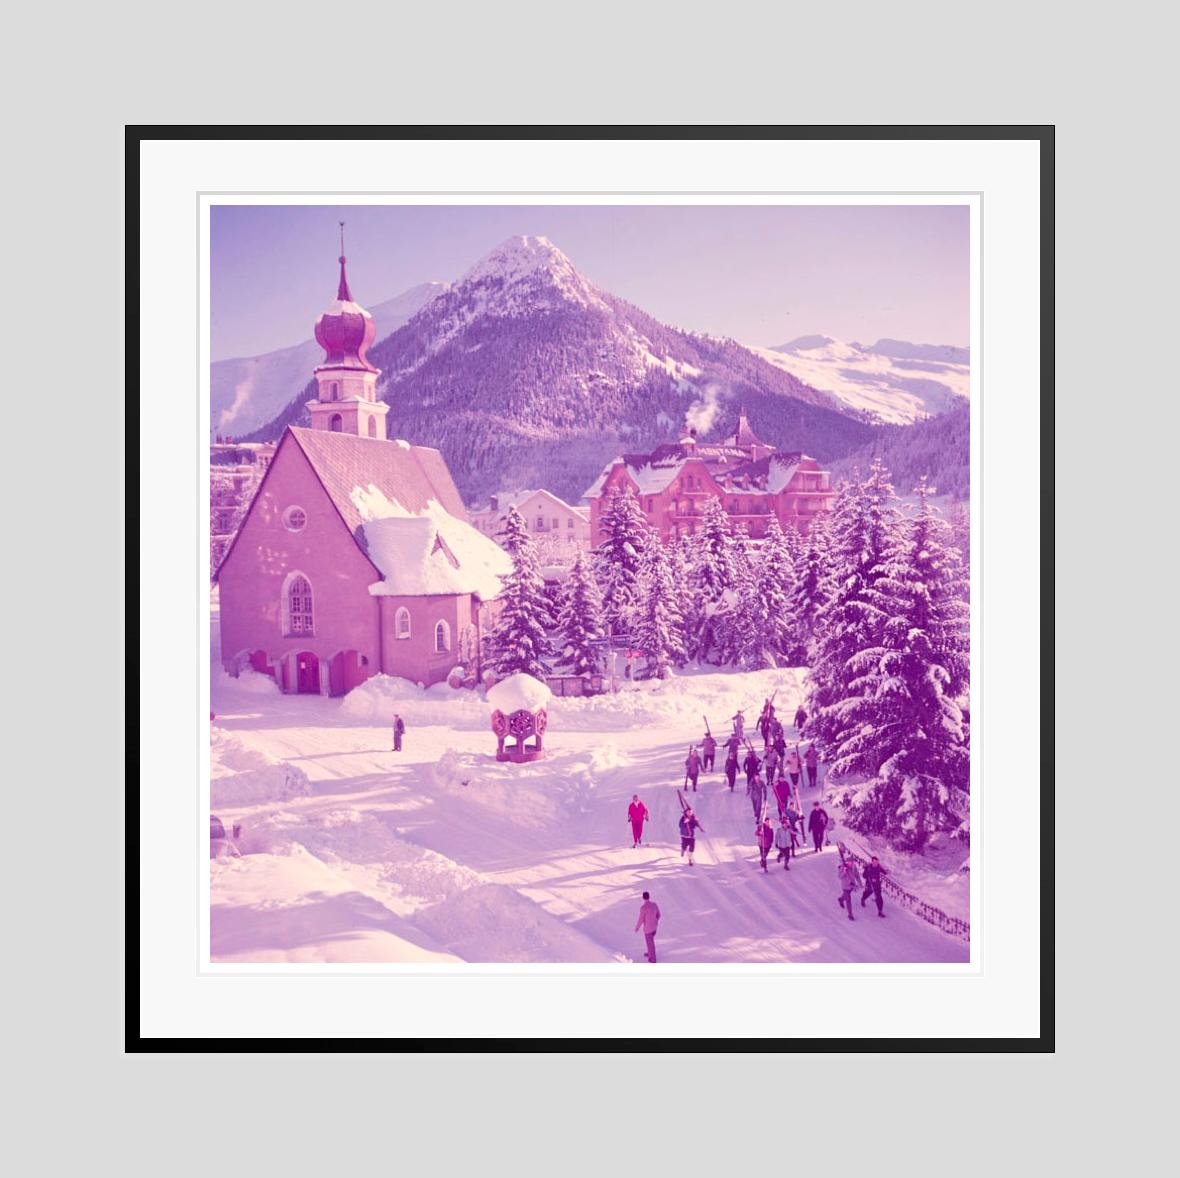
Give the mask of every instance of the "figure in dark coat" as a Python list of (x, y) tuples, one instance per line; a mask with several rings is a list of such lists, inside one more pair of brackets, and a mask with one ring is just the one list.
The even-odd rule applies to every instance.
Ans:
[(805, 725), (807, 718), (807, 713), (801, 704), (795, 714), (795, 726), (797, 731), (801, 733)]
[(743, 763), (743, 768), (747, 778), (748, 787), (761, 767), (761, 762), (752, 748), (748, 752)]
[(882, 890), (882, 878), (889, 872), (880, 864), (877, 856), (872, 856), (871, 861), (864, 869), (864, 879), (865, 885), (861, 900), (862, 907), (866, 906), (867, 899), (872, 895), (875, 901), (879, 917), (884, 917)]
[(738, 756), (736, 750), (731, 749), (727, 756), (725, 764), (725, 772), (728, 786), (731, 791), (734, 789), (736, 775), (739, 765)]
[(402, 740), (405, 730), (405, 725), (400, 715), (395, 714), (393, 725), (393, 751), (402, 751)]
[(816, 802), (808, 820), (808, 829), (812, 836), (816, 853), (822, 851), (824, 840), (825, 831), (828, 824), (828, 817), (825, 811)]
[(769, 819), (764, 819), (756, 829), (755, 835), (760, 855), (760, 864), (764, 872), (768, 871), (767, 864), (767, 858), (769, 851), (774, 844), (774, 831)]
[(708, 731), (702, 739), (702, 766), (705, 771), (712, 771), (715, 763), (716, 741)]

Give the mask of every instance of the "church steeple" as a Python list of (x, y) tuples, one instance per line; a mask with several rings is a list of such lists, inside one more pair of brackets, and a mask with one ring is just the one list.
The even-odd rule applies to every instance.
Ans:
[(344, 247), (344, 222), (340, 222), (340, 274), (336, 299), (315, 322), (315, 338), (325, 352), (324, 362), (314, 370), (318, 391), (318, 400), (309, 403), (312, 427), (384, 440), (386, 436), (385, 416), (389, 407), (376, 398), (376, 381), (381, 371), (369, 363), (366, 354), (375, 337), (375, 327), (371, 315), (353, 299), (348, 283)]

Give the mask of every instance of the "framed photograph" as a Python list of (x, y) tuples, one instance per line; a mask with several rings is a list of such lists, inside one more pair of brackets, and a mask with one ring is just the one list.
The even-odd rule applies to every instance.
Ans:
[(783, 1051), (820, 1038), (842, 1050), (1052, 1050), (1052, 783), (1040, 774), (1041, 441), (1052, 433), (1052, 128), (616, 128), (600, 139), (572, 128), (315, 128), (229, 128), (188, 143), (163, 128), (128, 128), (129, 354), (139, 360), (141, 591), (141, 767), (129, 875), (139, 925), (128, 1049), (252, 1049), (280, 1037), (311, 1048), (444, 1050), (461, 1038), (547, 1050), (618, 1050), (634, 1003), (643, 1003), (645, 1050), (674, 1051), (682, 1022), (737, 1046), (766, 1035), (759, 998), (778, 992), (824, 1018), (790, 1028)]

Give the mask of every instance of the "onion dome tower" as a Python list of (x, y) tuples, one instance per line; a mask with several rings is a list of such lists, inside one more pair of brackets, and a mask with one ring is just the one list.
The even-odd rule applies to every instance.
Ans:
[(315, 337), (325, 354), (324, 362), (314, 369), (318, 392), (317, 400), (308, 403), (313, 428), (385, 440), (387, 405), (376, 398), (376, 381), (381, 371), (369, 363), (365, 354), (375, 337), (375, 326), (370, 313), (353, 300), (348, 284), (344, 251), (343, 222), (341, 222), (340, 275), (336, 300), (315, 320)]

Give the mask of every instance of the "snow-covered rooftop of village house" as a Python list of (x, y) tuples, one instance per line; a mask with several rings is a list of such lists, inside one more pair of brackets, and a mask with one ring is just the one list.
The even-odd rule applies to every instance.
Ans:
[(508, 677), (487, 690), (487, 701), (495, 708), (507, 714), (520, 710), (535, 712), (545, 707), (553, 696), (548, 686), (531, 675), (518, 673)]
[(777, 453), (751, 462), (744, 451), (725, 445), (712, 445), (706, 443), (683, 449), (678, 446), (660, 446), (649, 455), (624, 455), (611, 460), (584, 494), (584, 498), (595, 498), (603, 494), (604, 485), (612, 470), (621, 462), (635, 485), (639, 496), (659, 494), (666, 489), (689, 460), (702, 460), (712, 475), (724, 486), (727, 479), (732, 481), (733, 489), (752, 494), (777, 494), (786, 488), (805, 456), (800, 453)]

